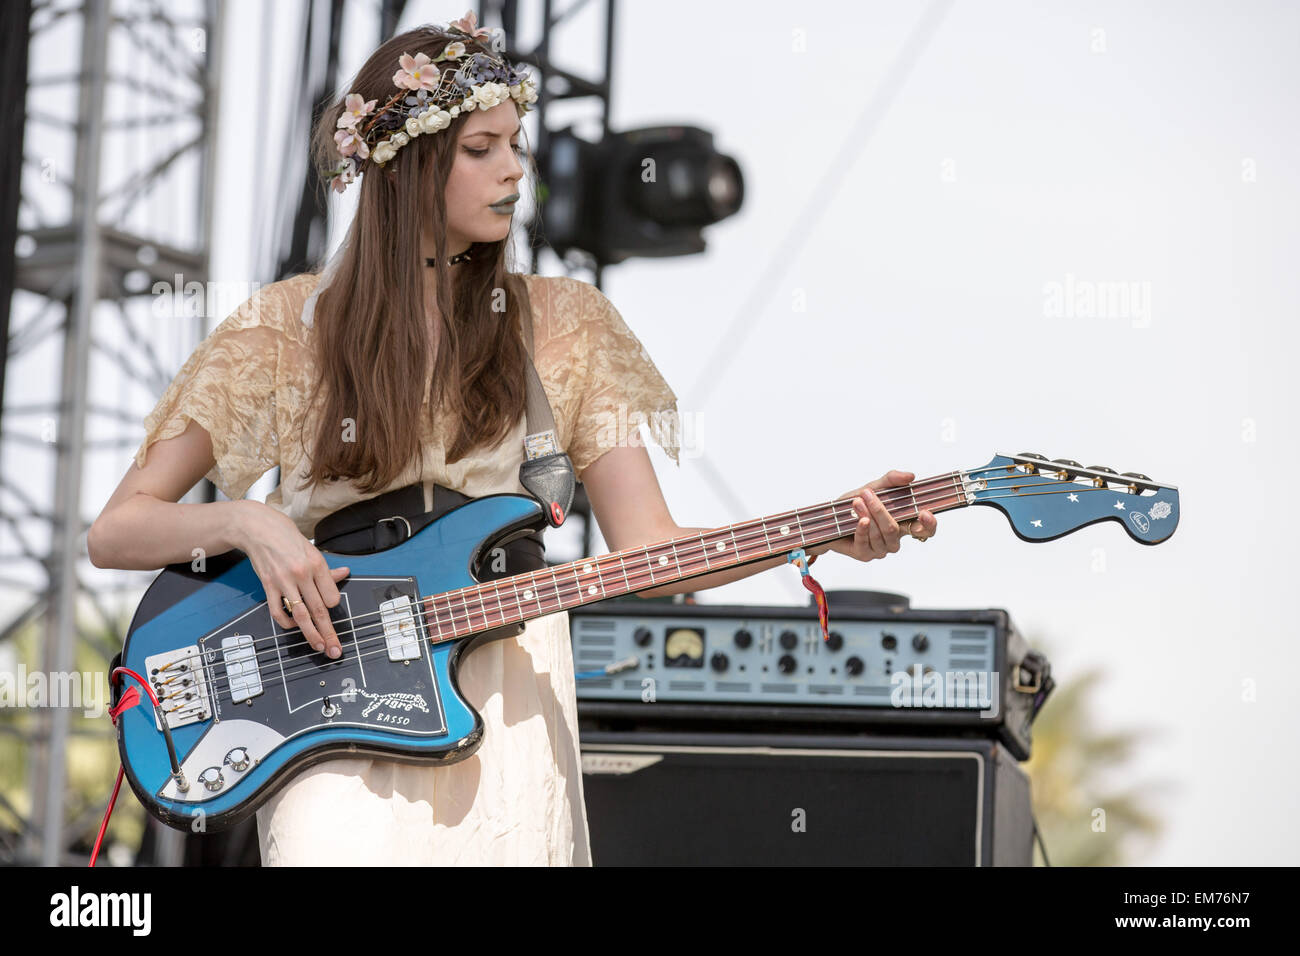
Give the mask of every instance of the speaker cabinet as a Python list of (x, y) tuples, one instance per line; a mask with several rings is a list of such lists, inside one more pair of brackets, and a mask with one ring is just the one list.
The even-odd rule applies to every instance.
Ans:
[(981, 739), (889, 736), (773, 735), (759, 745), (754, 735), (712, 733), (626, 732), (586, 729), (581, 734), (585, 797), (594, 865), (890, 865), (951, 866), (1032, 865), (1032, 830), (1029, 779), (999, 742)]

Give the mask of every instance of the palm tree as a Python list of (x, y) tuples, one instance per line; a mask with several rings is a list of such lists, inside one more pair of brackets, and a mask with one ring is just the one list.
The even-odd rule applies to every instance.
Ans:
[[(1173, 789), (1168, 781), (1138, 781), (1133, 757), (1138, 745), (1154, 734), (1149, 728), (1102, 734), (1095, 727), (1089, 697), (1105, 675), (1102, 669), (1090, 669), (1068, 680), (1059, 680), (1034, 723), (1032, 758), (1023, 765), (1030, 778), (1035, 816), (1052, 865), (1125, 865), (1141, 860), (1164, 830), (1163, 820), (1149, 808), (1153, 795)], [(1051, 657), (1041, 641), (1030, 641), (1031, 645)], [(1125, 783), (1119, 787), (1107, 782), (1118, 775)], [(1035, 853), (1035, 863), (1042, 864), (1042, 853)]]

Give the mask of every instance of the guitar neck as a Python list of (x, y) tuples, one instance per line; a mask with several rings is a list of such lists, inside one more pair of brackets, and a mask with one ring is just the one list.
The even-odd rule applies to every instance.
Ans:
[[(675, 582), (755, 562), (849, 536), (855, 532), (859, 518), (849, 497), (622, 551), (563, 564), (433, 596), (425, 602), (427, 623), (436, 640), (449, 640), (614, 597), (636, 593)], [(934, 513), (968, 505), (960, 473), (953, 472), (876, 493), (895, 521), (915, 519), (922, 509)]]

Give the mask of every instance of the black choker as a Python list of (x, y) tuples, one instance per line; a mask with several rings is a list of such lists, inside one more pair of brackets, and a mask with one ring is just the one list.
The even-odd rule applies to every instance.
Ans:
[[(447, 260), (447, 265), (451, 266), (459, 263), (471, 260), (471, 255), (469, 250), (453, 256)], [(436, 259), (432, 257), (426, 257), (425, 261), (427, 266), (432, 267), (436, 266)]]

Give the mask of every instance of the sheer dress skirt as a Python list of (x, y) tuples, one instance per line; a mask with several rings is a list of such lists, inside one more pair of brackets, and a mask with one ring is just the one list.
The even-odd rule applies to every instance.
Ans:
[(574, 674), (567, 611), (527, 621), (523, 634), (482, 645), (463, 660), (459, 681), (464, 698), (482, 715), (486, 734), (476, 754), (451, 766), (413, 765), (372, 758), (332, 758), (300, 773), (256, 812), (263, 865), (591, 865), (578, 744)]

